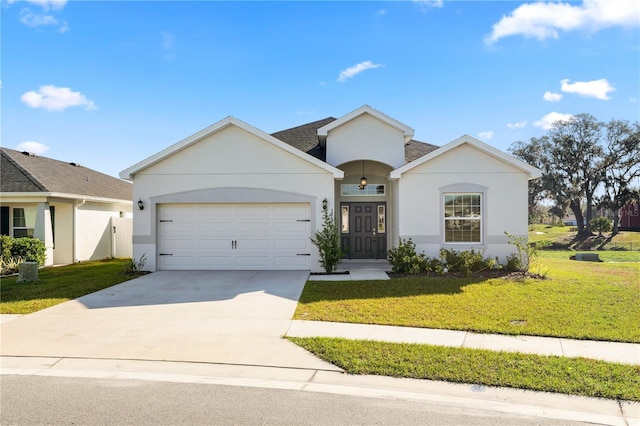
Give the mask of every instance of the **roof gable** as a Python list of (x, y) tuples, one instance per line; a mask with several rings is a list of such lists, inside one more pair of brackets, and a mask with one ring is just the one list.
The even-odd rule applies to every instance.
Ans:
[(320, 145), (324, 146), (329, 132), (334, 129), (345, 124), (354, 119), (364, 114), (368, 114), (388, 125), (403, 132), (405, 144), (409, 142), (415, 133), (414, 129), (367, 105), (361, 107), (318, 129), (318, 136), (320, 141)]
[(543, 174), (540, 170), (483, 142), (468, 135), (465, 135), (407, 164), (395, 170), (390, 173), (390, 179), (398, 179), (406, 172), (433, 159), (453, 150), (462, 145), (467, 144), (492, 157), (507, 164), (528, 174), (530, 179), (538, 178)]
[(184, 149), (230, 126), (235, 126), (259, 138), (264, 141), (292, 154), (297, 157), (318, 167), (333, 174), (334, 178), (342, 178), (344, 174), (342, 171), (329, 165), (318, 159), (270, 135), (231, 116), (226, 118), (176, 143), (121, 172), (120, 178), (132, 180), (134, 175)]
[(74, 197), (91, 197), (107, 199), (132, 201), (132, 185), (122, 180), (76, 164), (61, 161), (5, 148), (1, 148), (2, 157), (1, 180), (0, 190), (4, 193), (14, 193), (18, 192), (29, 193), (54, 193), (58, 195), (70, 195)]

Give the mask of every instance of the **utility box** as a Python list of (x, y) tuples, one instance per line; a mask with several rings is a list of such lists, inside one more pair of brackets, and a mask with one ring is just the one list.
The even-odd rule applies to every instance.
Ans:
[(582, 261), (601, 262), (601, 260), (598, 253), (577, 253), (575, 256), (575, 260)]
[(19, 265), (19, 273), (17, 283), (39, 282), (38, 273), (38, 268), (39, 266), (37, 262), (24, 262)]

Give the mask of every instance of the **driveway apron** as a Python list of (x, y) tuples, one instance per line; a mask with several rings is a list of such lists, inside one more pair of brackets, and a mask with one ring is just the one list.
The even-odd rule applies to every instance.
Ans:
[(5, 356), (71, 357), (199, 362), (334, 370), (336, 367), (322, 361), (282, 337), (286, 332), (308, 275), (307, 271), (162, 271), (147, 275), (29, 315), (1, 324), (1, 340), (0, 353)]

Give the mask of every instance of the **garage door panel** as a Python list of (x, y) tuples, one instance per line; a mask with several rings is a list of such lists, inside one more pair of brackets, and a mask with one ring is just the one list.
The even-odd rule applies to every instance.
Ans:
[(192, 240), (182, 239), (172, 239), (168, 238), (163, 240), (159, 248), (169, 250), (190, 249), (194, 249), (196, 246), (196, 241)]
[(215, 219), (226, 218), (233, 218), (233, 211), (234, 211), (232, 207), (226, 207), (217, 205), (215, 206), (202, 206), (198, 207), (198, 217), (203, 218), (211, 218)]
[(192, 222), (172, 222), (160, 222), (160, 228), (163, 233), (167, 235), (170, 234), (180, 234), (189, 233), (193, 232), (196, 228), (196, 224)]
[(268, 206), (238, 206), (236, 212), (236, 217), (241, 218), (249, 218), (258, 217), (262, 218), (270, 216), (270, 210)]
[(211, 269), (215, 267), (220, 267), (227, 268), (233, 265), (234, 261), (234, 257), (228, 256), (200, 256), (197, 263), (199, 269)]
[(298, 239), (279, 239), (273, 241), (273, 248), (277, 250), (303, 250), (307, 249), (307, 244), (306, 240)]
[(288, 232), (300, 234), (305, 234), (305, 235), (309, 233), (310, 224), (307, 222), (300, 222), (291, 221), (287, 222), (276, 222), (272, 225), (275, 232)]
[(194, 269), (196, 265), (196, 259), (191, 256), (185, 256), (173, 255), (171, 256), (160, 256), (160, 264), (163, 269)]
[(213, 238), (203, 238), (198, 240), (197, 247), (200, 249), (228, 250), (232, 249), (232, 240), (228, 238), (221, 239)]
[(231, 234), (235, 226), (234, 222), (225, 220), (221, 222), (206, 222), (198, 224), (198, 231), (204, 233), (212, 233), (216, 234), (223, 233), (227, 233)]
[(273, 210), (274, 212), (274, 217), (278, 218), (282, 218), (303, 219), (309, 217), (309, 209), (307, 205), (302, 205), (300, 206), (275, 206)]
[(276, 268), (306, 268), (308, 265), (308, 256), (274, 256), (274, 265)]
[(189, 204), (183, 205), (159, 205), (158, 217), (165, 221), (158, 224), (158, 253), (172, 254), (174, 256), (159, 256), (158, 263), (161, 269), (308, 269), (308, 261), (311, 248), (309, 239), (311, 226), (309, 219), (310, 208), (307, 204)]
[(269, 269), (270, 263), (270, 257), (267, 255), (260, 256), (250, 255), (239, 255), (236, 260), (236, 265), (240, 267), (258, 268), (265, 269)]

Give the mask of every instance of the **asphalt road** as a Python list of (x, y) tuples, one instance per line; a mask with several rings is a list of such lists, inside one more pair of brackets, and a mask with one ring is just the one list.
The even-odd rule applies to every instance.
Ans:
[(200, 384), (153, 382), (135, 380), (24, 376), (4, 376), (0, 377), (1, 394), (0, 403), (0, 424), (5, 425), (197, 425), (201, 424), (230, 425), (472, 425), (576, 425), (580, 423), (505, 414), (421, 402), (284, 390)]

